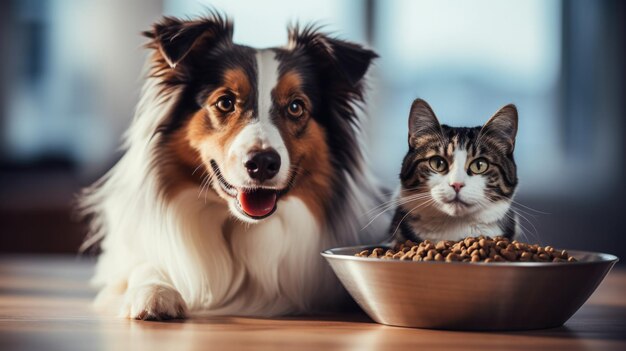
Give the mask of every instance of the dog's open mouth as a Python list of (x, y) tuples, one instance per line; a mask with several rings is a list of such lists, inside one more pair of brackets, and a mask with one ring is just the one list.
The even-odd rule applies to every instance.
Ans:
[(263, 218), (273, 213), (276, 209), (277, 195), (277, 191), (270, 189), (255, 189), (253, 190), (247, 190), (238, 192), (237, 201), (240, 208), (247, 215), (254, 218)]
[(238, 188), (232, 185), (225, 180), (216, 162), (211, 159), (211, 166), (218, 182), (222, 190), (229, 196), (236, 200), (237, 206), (241, 213), (253, 219), (263, 219), (273, 214), (277, 207), (278, 198), (289, 190), (285, 189), (280, 190), (260, 187), (254, 188)]

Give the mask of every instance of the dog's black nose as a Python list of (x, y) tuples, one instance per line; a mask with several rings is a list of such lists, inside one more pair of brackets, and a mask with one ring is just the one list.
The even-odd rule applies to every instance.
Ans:
[(250, 177), (261, 182), (267, 179), (271, 179), (277, 174), (280, 169), (281, 163), (280, 155), (273, 149), (270, 149), (250, 154), (248, 159), (244, 164)]

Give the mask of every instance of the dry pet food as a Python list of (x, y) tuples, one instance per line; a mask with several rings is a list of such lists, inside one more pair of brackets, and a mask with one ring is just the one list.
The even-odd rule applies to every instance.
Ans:
[(363, 250), (354, 256), (384, 259), (424, 261), (471, 262), (576, 262), (575, 258), (569, 255), (566, 250), (557, 250), (549, 246), (542, 247), (537, 244), (528, 244), (500, 237), (477, 236), (479, 237), (468, 237), (459, 241), (440, 241), (436, 243), (426, 240), (418, 244), (408, 240), (404, 243), (399, 244), (393, 249), (376, 248), (372, 250)]

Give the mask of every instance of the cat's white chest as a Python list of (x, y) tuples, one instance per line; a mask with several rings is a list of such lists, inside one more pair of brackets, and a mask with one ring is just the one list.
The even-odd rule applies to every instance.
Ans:
[(407, 223), (410, 228), (420, 239), (433, 241), (448, 240), (460, 240), (466, 237), (483, 235), (495, 237), (503, 234), (499, 222), (506, 214), (511, 204), (507, 202), (502, 202), (493, 206), (488, 209), (477, 212), (467, 216), (459, 217), (455, 217), (431, 208), (422, 210), (410, 219), (407, 218)]

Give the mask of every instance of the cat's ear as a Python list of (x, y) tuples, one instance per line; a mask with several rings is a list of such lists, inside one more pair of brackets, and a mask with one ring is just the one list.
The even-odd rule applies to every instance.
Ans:
[(480, 137), (489, 139), (506, 154), (510, 154), (513, 153), (515, 145), (515, 140), (518, 128), (518, 114), (516, 106), (512, 104), (508, 104), (497, 111), (482, 128), (480, 133)]
[(164, 17), (161, 21), (154, 24), (151, 30), (142, 33), (153, 41), (147, 46), (154, 48), (159, 51), (163, 58), (171, 68), (175, 68), (185, 57), (189, 55), (193, 48), (202, 41), (203, 46), (210, 47), (220, 40), (232, 40), (233, 29), (232, 23), (225, 18), (217, 14), (212, 14), (211, 16), (195, 20), (183, 20), (172, 17)]
[(426, 135), (440, 134), (442, 133), (440, 124), (432, 109), (425, 100), (418, 98), (412, 104), (410, 112), (408, 124), (409, 130), (409, 144), (411, 147), (415, 147), (420, 144), (420, 140)]

